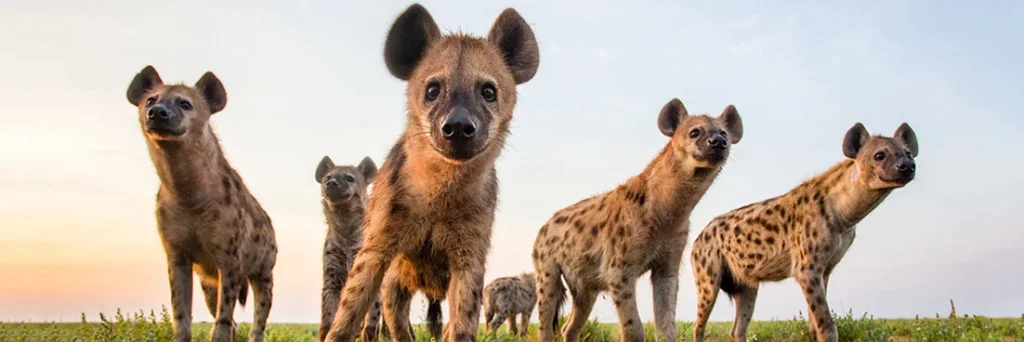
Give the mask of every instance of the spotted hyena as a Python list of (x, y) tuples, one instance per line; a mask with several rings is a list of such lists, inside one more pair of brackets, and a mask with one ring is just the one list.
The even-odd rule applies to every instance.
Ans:
[(181, 84), (164, 84), (153, 66), (147, 66), (134, 77), (127, 90), (127, 100), (137, 107), (139, 120), (151, 158), (160, 180), (156, 201), (156, 218), (158, 230), (167, 256), (175, 341), (191, 341), (192, 272), (198, 274), (207, 307), (215, 319), (211, 333), (212, 341), (235, 341), (233, 314), (236, 302), (245, 305), (249, 285), (253, 290), (255, 303), (254, 323), (249, 335), (249, 341), (263, 341), (266, 321), (271, 308), (273, 280), (272, 271), (276, 262), (277, 249), (271, 220), (247, 189), (238, 173), (228, 164), (208, 120), (226, 106), (226, 91), (220, 80), (212, 72), (207, 72), (192, 86)]
[(409, 305), (414, 292), (423, 291), (429, 298), (448, 299), (451, 317), (443, 332), (444, 341), (476, 340), (486, 260), (497, 201), (498, 181), (494, 163), (504, 145), (517, 97), (516, 86), (530, 80), (538, 69), (539, 53), (531, 28), (514, 9), (505, 9), (493, 24), (486, 39), (460, 34), (443, 35), (424, 7), (414, 4), (398, 17), (389, 31), (384, 53), (385, 61), (392, 75), (407, 82), (407, 126), (385, 160), (368, 201), (365, 240), (356, 257), (352, 271), (342, 293), (339, 308), (327, 338), (331, 341), (353, 341), (360, 321), (372, 304), (375, 291), (382, 290), (385, 321), (396, 340), (409, 341)]
[(754, 309), (759, 283), (779, 281), (794, 277), (803, 290), (809, 307), (809, 325), (820, 341), (838, 341), (838, 336), (825, 298), (829, 276), (851, 245), (855, 236), (855, 226), (890, 194), (892, 190), (903, 187), (914, 178), (916, 166), (914, 160), (918, 152), (917, 138), (910, 126), (904, 123), (895, 132), (894, 137), (870, 136), (862, 124), (856, 123), (845, 135), (841, 149), (847, 158), (825, 172), (804, 182), (786, 194), (742, 207), (713, 219), (698, 236), (692, 250), (693, 273), (698, 291), (698, 313), (694, 331), (696, 341), (703, 341), (705, 326), (720, 289), (729, 295), (736, 305), (736, 316), (731, 334), (734, 339), (743, 341)]
[[(531, 272), (517, 276), (497, 278), (484, 288), (483, 297), (485, 320), (488, 330), (495, 332), (500, 325), (507, 320), (510, 333), (525, 338), (529, 325), (529, 320), (536, 303), (536, 285), (535, 274)], [(516, 323), (516, 315), (521, 315), (522, 331), (518, 330)]]
[(609, 192), (588, 198), (559, 211), (541, 228), (534, 245), (533, 258), (538, 278), (538, 303), (541, 325), (540, 340), (549, 342), (553, 339), (564, 291), (560, 277), (564, 279), (573, 297), (572, 312), (563, 332), (566, 341), (576, 341), (599, 293), (609, 290), (618, 312), (622, 341), (644, 340), (644, 334), (636, 304), (635, 292), (636, 280), (644, 273), (651, 271), (656, 328), (665, 341), (674, 341), (676, 337), (674, 316), (678, 281), (678, 272), (689, 229), (689, 217), (692, 210), (713, 182), (727, 159), (731, 145), (739, 142), (743, 133), (741, 118), (733, 105), (728, 105), (719, 116), (690, 115), (679, 99), (673, 99), (662, 108), (658, 120), (660, 131), (671, 139), (643, 172)]

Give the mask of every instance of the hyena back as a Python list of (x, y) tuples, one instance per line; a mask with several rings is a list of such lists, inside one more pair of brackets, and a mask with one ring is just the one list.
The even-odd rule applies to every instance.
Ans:
[[(510, 334), (526, 337), (529, 325), (529, 321), (536, 303), (536, 285), (535, 274), (531, 272), (517, 276), (497, 278), (485, 287), (483, 293), (483, 301), (485, 316), (485, 324), (493, 334), (501, 324), (507, 320)], [(516, 315), (521, 315), (521, 332), (516, 326)]]
[(698, 292), (698, 313), (694, 328), (694, 341), (703, 341), (705, 326), (720, 290), (731, 296), (736, 308), (736, 316), (731, 333), (733, 340), (744, 341), (753, 312), (759, 284), (795, 278), (803, 290), (808, 306), (808, 325), (819, 341), (838, 341), (838, 336), (826, 300), (826, 292), (830, 275), (855, 239), (855, 226), (890, 194), (892, 190), (903, 187), (913, 179), (916, 171), (914, 159), (919, 151), (916, 136), (908, 124), (901, 125), (892, 137), (870, 136), (862, 124), (858, 123), (848, 130), (843, 141), (843, 152), (848, 159), (836, 164), (827, 171), (810, 179), (783, 195), (736, 209), (713, 219), (696, 238), (691, 255), (694, 278)]
[(577, 341), (599, 293), (610, 290), (619, 318), (621, 340), (626, 341), (644, 340), (644, 333), (636, 305), (635, 290), (637, 278), (650, 270), (653, 290), (656, 331), (665, 341), (674, 341), (676, 337), (674, 316), (678, 283), (678, 272), (689, 229), (689, 217), (692, 210), (711, 185), (728, 157), (731, 145), (739, 142), (743, 132), (741, 119), (734, 106), (730, 105), (717, 117), (705, 115), (689, 115), (681, 101), (675, 98), (662, 107), (658, 120), (659, 130), (671, 139), (643, 172), (609, 192), (585, 199), (554, 214), (540, 230), (534, 244), (533, 259), (537, 276), (538, 309), (541, 323), (539, 340), (553, 341), (564, 289), (560, 278), (564, 278), (572, 295), (572, 311), (563, 332), (565, 341)]
[(134, 77), (127, 90), (127, 99), (138, 108), (138, 117), (150, 155), (160, 181), (156, 202), (157, 227), (167, 256), (175, 341), (191, 341), (192, 273), (198, 274), (207, 307), (215, 320), (211, 333), (212, 341), (235, 341), (235, 327), (233, 313), (236, 302), (245, 305), (249, 285), (253, 288), (255, 304), (253, 326), (249, 335), (249, 341), (263, 341), (266, 322), (271, 308), (273, 280), (272, 272), (276, 262), (277, 246), (270, 218), (247, 189), (238, 173), (229, 165), (209, 124), (210, 117), (226, 106), (226, 92), (218, 78), (211, 72), (205, 73), (195, 85), (165, 84), (152, 66), (147, 66)]
[(407, 82), (407, 126), (385, 160), (368, 201), (365, 240), (355, 259), (351, 274), (342, 291), (339, 308), (327, 338), (331, 341), (353, 341), (360, 320), (373, 302), (374, 292), (381, 290), (385, 321), (394, 338), (400, 341), (410, 341), (409, 306), (413, 294), (421, 290), (429, 298), (448, 299), (451, 317), (442, 334), (444, 341), (470, 341), (476, 339), (484, 271), (497, 201), (498, 185), (494, 162), (504, 145), (516, 100), (516, 85), (529, 81), (535, 74), (540, 60), (537, 45), (529, 25), (512, 9), (505, 9), (493, 24), (486, 39), (460, 34), (442, 35), (429, 13), (421, 5), (413, 4), (396, 19), (389, 32), (385, 47), (385, 61), (392, 75)]

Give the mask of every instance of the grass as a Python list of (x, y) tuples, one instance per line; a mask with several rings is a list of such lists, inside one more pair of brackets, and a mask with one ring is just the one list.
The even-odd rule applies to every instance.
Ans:
[[(958, 316), (954, 309), (948, 316), (910, 319), (878, 319), (866, 314), (856, 317), (852, 311), (834, 318), (842, 341), (1020, 341), (1024, 342), (1024, 314), (1019, 318), (991, 318), (973, 315)], [(99, 314), (99, 322), (88, 322), (84, 313), (79, 323), (0, 323), (0, 341), (170, 341), (173, 335), (169, 316), (165, 307), (158, 315), (154, 310), (148, 313), (141, 312), (125, 315), (119, 309), (113, 318)], [(748, 333), (749, 341), (813, 341), (803, 317), (799, 316), (789, 320), (778, 320), (753, 322)], [(266, 341), (316, 341), (317, 324), (271, 324), (267, 331)], [(582, 341), (617, 341), (618, 331), (616, 323), (587, 322), (581, 337)], [(712, 322), (707, 329), (709, 341), (729, 341), (730, 322)], [(477, 340), (486, 342), (520, 341), (507, 333), (503, 326), (495, 337), (481, 329)], [(195, 341), (207, 341), (210, 323), (195, 323), (193, 331)], [(692, 322), (679, 322), (676, 328), (682, 342), (692, 339)], [(249, 330), (249, 324), (238, 324), (237, 341), (245, 341)], [(424, 326), (416, 326), (417, 341), (430, 341), (429, 334)], [(654, 325), (648, 322), (645, 326), (648, 340), (654, 341)], [(534, 323), (530, 328), (529, 340), (535, 340), (537, 327)]]

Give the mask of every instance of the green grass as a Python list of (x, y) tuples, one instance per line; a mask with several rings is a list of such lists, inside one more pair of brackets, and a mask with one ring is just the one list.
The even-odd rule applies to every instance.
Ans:
[[(852, 311), (835, 317), (841, 341), (1024, 341), (1024, 314), (1019, 318), (993, 318), (971, 315), (957, 316), (955, 311), (944, 317), (937, 315), (928, 318), (900, 319), (878, 319), (866, 314), (856, 317)], [(168, 341), (174, 336), (166, 308), (159, 313), (153, 312), (124, 315), (118, 310), (114, 317), (99, 316), (99, 322), (88, 322), (84, 313), (80, 323), (0, 323), (0, 341)], [(790, 320), (761, 321), (752, 323), (747, 338), (752, 341), (813, 341), (803, 317), (796, 317)], [(267, 333), (267, 341), (315, 341), (317, 325), (313, 324), (270, 324)], [(584, 341), (617, 341), (618, 331), (616, 324), (591, 321), (586, 325), (580, 338)], [(727, 341), (731, 322), (713, 322), (708, 327), (708, 341)], [(501, 327), (495, 338), (481, 329), (477, 338), (481, 341), (519, 341), (506, 333), (506, 327)], [(195, 342), (208, 340), (209, 323), (195, 323), (193, 331)], [(692, 322), (679, 322), (676, 328), (682, 342), (692, 339)], [(416, 326), (417, 341), (430, 341), (429, 334), (424, 326)], [(237, 341), (245, 341), (249, 328), (249, 324), (238, 324)], [(648, 322), (645, 326), (648, 340), (654, 340), (654, 325)], [(530, 340), (535, 340), (537, 325), (530, 325)]]

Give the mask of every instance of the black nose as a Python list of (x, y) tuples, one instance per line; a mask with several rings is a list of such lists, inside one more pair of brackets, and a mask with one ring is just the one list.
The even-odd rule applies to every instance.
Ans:
[(170, 116), (170, 112), (163, 106), (157, 105), (159, 106), (154, 106), (150, 108), (150, 109), (147, 113), (147, 118), (151, 120), (167, 120)]
[(456, 110), (444, 121), (441, 128), (444, 138), (447, 140), (455, 142), (466, 141), (473, 139), (477, 130), (477, 123), (468, 113), (462, 110)]
[(713, 148), (719, 149), (723, 149), (727, 147), (727, 142), (725, 138), (720, 135), (716, 135), (708, 139), (708, 141), (709, 145)]
[(332, 179), (330, 179), (326, 181), (325, 186), (331, 188), (338, 187), (339, 185), (339, 184), (336, 180)]
[(900, 162), (897, 166), (897, 170), (903, 173), (912, 173), (916, 171), (916, 163), (912, 161), (905, 161), (907, 160)]

